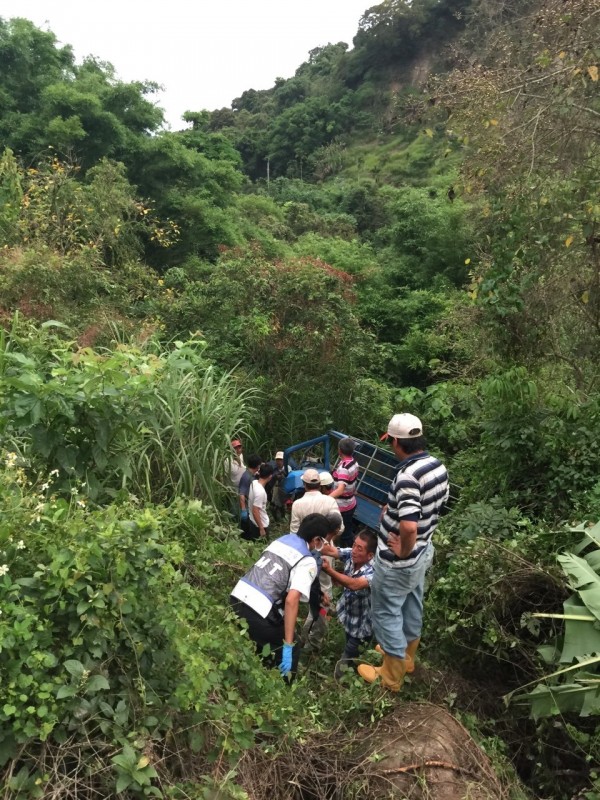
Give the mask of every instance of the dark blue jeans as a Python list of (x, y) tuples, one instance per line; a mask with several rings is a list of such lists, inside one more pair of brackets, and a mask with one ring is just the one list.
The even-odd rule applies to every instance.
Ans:
[(362, 639), (352, 636), (346, 632), (346, 642), (342, 658), (344, 662), (352, 661), (358, 658), (360, 646), (368, 644), (371, 642), (371, 637), (366, 639)]
[(353, 521), (354, 514), (355, 508), (341, 513), (344, 525), (344, 530), (340, 538), (339, 543), (339, 547), (352, 547), (355, 538), (354, 534)]

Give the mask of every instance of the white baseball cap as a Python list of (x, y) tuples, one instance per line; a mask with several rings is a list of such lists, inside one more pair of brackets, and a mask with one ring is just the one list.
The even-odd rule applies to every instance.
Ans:
[(326, 487), (332, 485), (334, 482), (333, 476), (329, 472), (325, 471), (320, 473), (320, 482), (321, 486), (325, 486)]
[(279, 459), (283, 460), (284, 458), (284, 452), (282, 451), (277, 451), (275, 455), (275, 459), (277, 460)]
[(317, 470), (312, 468), (308, 468), (310, 469), (306, 469), (302, 476), (302, 481), (305, 485), (314, 486), (320, 486), (320, 479), (319, 474)]
[(382, 437), (382, 441), (390, 437), (402, 439), (406, 439), (417, 438), (423, 435), (423, 427), (420, 419), (414, 415), (407, 413), (401, 413), (393, 416), (388, 424), (387, 433)]

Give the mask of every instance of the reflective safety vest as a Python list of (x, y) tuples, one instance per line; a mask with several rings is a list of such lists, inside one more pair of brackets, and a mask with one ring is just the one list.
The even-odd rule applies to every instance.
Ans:
[(263, 552), (260, 558), (253, 566), (244, 577), (240, 579), (234, 588), (232, 596), (240, 600), (258, 613), (261, 617), (266, 618), (274, 607), (282, 613), (283, 602), (286, 594), (292, 569), (304, 558), (313, 558), (305, 541), (296, 534), (288, 534), (272, 542)]

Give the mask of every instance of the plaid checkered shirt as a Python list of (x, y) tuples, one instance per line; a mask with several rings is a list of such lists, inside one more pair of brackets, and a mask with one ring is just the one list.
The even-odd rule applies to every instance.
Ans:
[(340, 559), (344, 562), (344, 573), (348, 576), (354, 578), (365, 577), (369, 584), (369, 588), (353, 591), (345, 588), (341, 597), (336, 606), (339, 620), (348, 635), (361, 639), (369, 639), (372, 635), (372, 628), (370, 594), (370, 585), (374, 575), (373, 561), (371, 560), (358, 569), (355, 568), (351, 558), (352, 548), (339, 548)]

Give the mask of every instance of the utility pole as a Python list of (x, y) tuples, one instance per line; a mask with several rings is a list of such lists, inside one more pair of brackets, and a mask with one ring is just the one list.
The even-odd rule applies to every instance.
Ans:
[(266, 156), (267, 168), (267, 186), (268, 194), (270, 191), (270, 156)]

